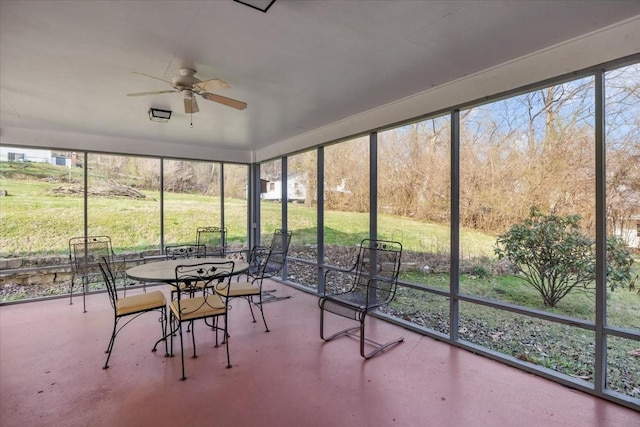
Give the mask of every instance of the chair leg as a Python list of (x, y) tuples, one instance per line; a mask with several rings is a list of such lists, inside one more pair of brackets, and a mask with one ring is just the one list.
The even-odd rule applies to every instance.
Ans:
[[(362, 316), (360, 323), (360, 353), (362, 357), (368, 360), (369, 359), (391, 346), (398, 344), (404, 341), (403, 337), (388, 342), (383, 344), (378, 343), (365, 337), (365, 318), (367, 313), (365, 312)], [(365, 354), (365, 342), (375, 346), (375, 348), (369, 353)]]
[(333, 339), (343, 335), (347, 335), (354, 336), (353, 331), (359, 330), (360, 326), (358, 326), (346, 328), (335, 333), (328, 337), (324, 337), (324, 331), (323, 322), (321, 319), (320, 337), (325, 341), (329, 341), (333, 340)]
[(326, 301), (321, 299), (319, 303), (320, 311), (320, 337), (325, 341), (329, 341), (339, 336), (351, 334), (352, 331), (357, 330), (359, 326), (354, 327), (350, 327), (339, 331), (328, 337), (324, 337), (324, 317), (325, 313), (324, 302)]
[(195, 324), (192, 320), (191, 322), (189, 322), (191, 330), (192, 341), (193, 349), (193, 354), (192, 358), (197, 358), (196, 350), (195, 333)]
[(169, 357), (173, 357), (174, 356), (173, 345), (173, 340), (175, 336), (175, 334), (178, 328), (176, 327), (175, 326), (176, 320), (174, 317), (173, 312), (170, 312), (169, 323), (169, 327), (170, 331), (166, 335), (170, 337), (170, 346)]
[(170, 327), (168, 321), (167, 310), (166, 305), (163, 309), (163, 314), (164, 322), (162, 326), (163, 328), (163, 334), (165, 346), (165, 357), (169, 357), (168, 349), (167, 336), (168, 330)]
[(232, 366), (230, 362), (229, 340), (228, 338), (229, 338), (227, 331), (228, 325), (228, 317), (227, 313), (225, 313), (224, 318), (225, 325), (224, 326), (224, 335), (226, 343), (227, 363), (227, 368), (231, 368)]
[(70, 290), (70, 300), (69, 304), (72, 305), (73, 305), (73, 296), (74, 284), (75, 278), (76, 277), (72, 276)]
[(153, 352), (157, 351), (157, 345), (161, 342), (159, 341), (164, 341), (165, 345), (165, 357), (169, 357), (167, 338), (167, 330), (169, 326), (168, 323), (166, 311), (166, 306), (161, 309), (161, 317), (160, 321), (162, 330), (162, 334), (160, 340), (156, 341), (152, 349), (152, 353)]
[[(86, 309), (85, 296), (88, 290), (88, 279), (85, 275), (81, 277), (81, 281), (83, 296), (83, 312), (86, 313)], [(70, 291), (70, 300), (69, 304), (73, 306), (73, 295), (75, 284), (76, 276), (75, 273), (72, 277)]]
[(253, 302), (252, 297), (253, 296), (247, 296), (246, 299), (248, 303), (250, 310), (251, 316), (252, 314), (252, 319), (253, 323), (256, 323), (256, 321), (252, 307)]
[(180, 379), (182, 381), (186, 380), (185, 372), (184, 359), (184, 352), (183, 339), (182, 328), (182, 324), (183, 323), (178, 320), (178, 328), (180, 337), (181, 351), (181, 361), (182, 375)]
[[(335, 333), (328, 337), (324, 337), (324, 316), (325, 312), (323, 299), (319, 304), (320, 308), (320, 337), (325, 341), (329, 341), (339, 336), (346, 335), (359, 339), (360, 343), (360, 353), (363, 358), (369, 359), (389, 347), (404, 341), (403, 337), (382, 344), (367, 338), (365, 332), (365, 322), (367, 311), (363, 312), (358, 315), (360, 325), (346, 328)], [(365, 343), (375, 347), (370, 353), (365, 353)], [(355, 332), (359, 330), (359, 334)]]
[(107, 354), (107, 358), (103, 367), (103, 369), (108, 369), (108, 364), (113, 348), (115, 340), (117, 333), (117, 319), (118, 318), (114, 319), (114, 324), (112, 334), (107, 348), (105, 352)]
[[(215, 343), (214, 347), (216, 348), (219, 347), (218, 332), (220, 328), (218, 326), (218, 318), (216, 317), (212, 319), (213, 323), (212, 324), (212, 330), (214, 330), (215, 334)], [(226, 332), (223, 336), (222, 345), (226, 344), (227, 335)]]
[(83, 286), (83, 313), (85, 313), (87, 312), (86, 307), (86, 295), (88, 291), (88, 278), (83, 276), (82, 282)]
[[(263, 322), (265, 326), (266, 332), (270, 332), (269, 328), (268, 328), (264, 313), (263, 309), (262, 298), (262, 292), (259, 296), (259, 301), (258, 306), (260, 310), (262, 316)], [(254, 321), (255, 323), (255, 318)]]

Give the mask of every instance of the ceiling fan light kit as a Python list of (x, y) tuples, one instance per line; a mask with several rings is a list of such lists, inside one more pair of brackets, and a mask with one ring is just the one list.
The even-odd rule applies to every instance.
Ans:
[(164, 123), (168, 122), (171, 117), (171, 111), (158, 109), (150, 108), (148, 112), (149, 113), (149, 117), (151, 121), (160, 122)]

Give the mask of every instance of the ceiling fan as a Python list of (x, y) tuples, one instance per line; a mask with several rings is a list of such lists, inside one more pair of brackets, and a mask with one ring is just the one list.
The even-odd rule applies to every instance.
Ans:
[(184, 68), (180, 69), (179, 76), (175, 77), (170, 81), (142, 73), (136, 72), (132, 72), (135, 74), (159, 80), (169, 84), (173, 88), (165, 90), (134, 93), (127, 94), (127, 96), (139, 96), (154, 95), (168, 93), (181, 92), (184, 96), (185, 113), (195, 113), (200, 111), (194, 94), (200, 95), (204, 99), (215, 102), (240, 110), (244, 110), (247, 106), (246, 102), (239, 101), (234, 99), (211, 93), (211, 91), (222, 89), (228, 89), (230, 86), (225, 82), (216, 78), (203, 81), (195, 77), (196, 71), (192, 69)]

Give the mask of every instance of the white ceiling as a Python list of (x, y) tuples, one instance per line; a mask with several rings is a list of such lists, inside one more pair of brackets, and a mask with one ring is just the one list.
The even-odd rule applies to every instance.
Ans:
[[(126, 153), (168, 155), (238, 161), (255, 161), (363, 130), (410, 117), (397, 114), (422, 114), (482, 95), (482, 90), (497, 91), (544, 76), (546, 72), (561, 74), (606, 59), (640, 51), (640, 1), (514, 1), (319, 1), (277, 0), (266, 14), (230, 0), (204, 1), (0, 1), (0, 140), (3, 144), (44, 145), (74, 149), (105, 150)], [(221, 78), (232, 87), (215, 93), (248, 102), (248, 109), (240, 111), (198, 98), (200, 112), (193, 116), (193, 129), (179, 93), (140, 97), (126, 97), (127, 93), (168, 89), (166, 83), (132, 74), (136, 71), (171, 81), (181, 67), (195, 68), (200, 79)], [(434, 90), (450, 87), (452, 82), (467, 81), (467, 96), (459, 97), (448, 95), (435, 104), (425, 100), (439, 96)], [(148, 121), (148, 107), (173, 110), (172, 120), (164, 124)], [(583, 43), (582, 50), (564, 51), (557, 49), (570, 43)], [(608, 39), (587, 39), (587, 34), (613, 33)], [(517, 58), (530, 64), (510, 71)], [(535, 52), (545, 56), (544, 68)], [(461, 83), (455, 93), (465, 90)]]

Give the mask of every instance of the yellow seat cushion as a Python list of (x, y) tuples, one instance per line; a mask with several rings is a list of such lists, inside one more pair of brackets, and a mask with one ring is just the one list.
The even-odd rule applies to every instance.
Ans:
[(207, 294), (209, 295), (191, 298), (181, 299), (178, 306), (178, 300), (173, 300), (170, 305), (170, 308), (176, 318), (182, 321), (192, 320), (220, 315), (226, 313), (226, 307), (218, 295), (212, 294)]
[(226, 297), (233, 297), (251, 295), (257, 295), (261, 292), (259, 287), (249, 282), (232, 282), (226, 286), (216, 286), (216, 292)]
[(119, 298), (116, 307), (118, 316), (139, 312), (156, 308), (160, 308), (166, 305), (166, 300), (164, 294), (160, 291), (154, 291), (152, 292)]

